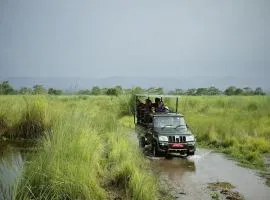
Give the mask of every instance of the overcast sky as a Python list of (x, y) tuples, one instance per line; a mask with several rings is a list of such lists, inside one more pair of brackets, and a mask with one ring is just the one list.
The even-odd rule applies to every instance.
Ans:
[(143, 0), (14, 0), (0, 0), (0, 76), (41, 77), (61, 76), (76, 77), (140, 76), (213, 76), (266, 77), (270, 77), (270, 0)]

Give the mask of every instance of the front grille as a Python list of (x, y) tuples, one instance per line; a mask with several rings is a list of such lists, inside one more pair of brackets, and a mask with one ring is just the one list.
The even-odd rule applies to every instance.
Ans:
[(181, 143), (186, 142), (186, 137), (184, 136), (169, 136), (168, 139), (169, 143)]

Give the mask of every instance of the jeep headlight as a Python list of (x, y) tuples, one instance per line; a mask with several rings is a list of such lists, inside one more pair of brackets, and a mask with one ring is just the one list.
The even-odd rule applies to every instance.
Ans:
[(189, 142), (195, 141), (195, 139), (193, 135), (189, 135), (191, 136), (186, 136), (186, 141)]
[(159, 141), (164, 142), (168, 142), (168, 137), (166, 136), (159, 136), (158, 140), (159, 138)]

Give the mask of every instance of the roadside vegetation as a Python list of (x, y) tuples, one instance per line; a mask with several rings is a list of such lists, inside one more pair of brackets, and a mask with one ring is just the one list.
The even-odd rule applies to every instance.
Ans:
[[(5, 138), (14, 139), (22, 138), (33, 139), (39, 138), (40, 147), (37, 153), (34, 153), (24, 167), (23, 174), (16, 185), (15, 190), (13, 195), (14, 199), (115, 199), (119, 198), (124, 199), (160, 199), (159, 185), (156, 177), (152, 174), (149, 163), (142, 154), (137, 144), (133, 139), (131, 133), (124, 128), (119, 122), (121, 106), (117, 97), (92, 97), (64, 96), (60, 97), (32, 96), (0, 96), (1, 113), (2, 119), (6, 125)], [(17, 132), (18, 126), (21, 132)]]
[(196, 136), (197, 141), (199, 145), (216, 149), (236, 159), (245, 166), (253, 168), (264, 168), (264, 154), (270, 152), (270, 96), (203, 96), (197, 97), (183, 96), (180, 100), (180, 112), (184, 114), (187, 122), (190, 126)]

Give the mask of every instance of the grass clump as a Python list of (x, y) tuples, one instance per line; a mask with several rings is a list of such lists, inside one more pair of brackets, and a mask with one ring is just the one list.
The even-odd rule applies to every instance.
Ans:
[(250, 97), (246, 96), (238, 97), (240, 96), (214, 96), (192, 97), (188, 97), (183, 97), (179, 105), (180, 111), (186, 115), (186, 120), (190, 125), (196, 137), (199, 144), (221, 151), (238, 160), (243, 165), (253, 168), (264, 168), (263, 159), (264, 153), (270, 153), (270, 96), (254, 96)]
[(1, 106), (0, 113), (0, 134), (7, 138), (12, 139), (36, 139), (43, 135), (45, 130), (48, 130), (51, 122), (49, 121), (47, 99), (45, 96), (7, 96), (5, 97), (0, 97)]
[(8, 125), (8, 124), (7, 120), (4, 115), (0, 115), (0, 135), (3, 134), (7, 133), (9, 128)]
[(26, 106), (21, 118), (17, 125), (15, 129), (16, 133), (13, 137), (19, 137), (29, 139), (36, 139), (40, 137), (48, 127), (49, 125), (47, 121), (47, 104), (46, 100), (40, 97), (39, 98), (31, 99), (25, 99), (25, 102)]
[(120, 189), (122, 188), (122, 194), (124, 194), (126, 199), (147, 199), (145, 200), (155, 199), (158, 195), (158, 187), (156, 178), (151, 174), (149, 169), (145, 167), (150, 165), (143, 159), (143, 156), (137, 146), (128, 134), (122, 131), (122, 136), (115, 133), (109, 133), (115, 135), (109, 138), (109, 142), (108, 145), (110, 149), (107, 156), (109, 161), (108, 170), (110, 173), (110, 178), (109, 183), (114, 187)]
[(73, 116), (62, 118), (63, 122), (57, 123), (53, 128), (53, 135), (50, 137), (45, 139), (44, 141), (42, 150), (38, 153), (26, 167), (24, 178), (21, 183), (16, 197), (26, 196), (30, 198), (43, 196), (46, 199), (52, 199), (52, 197), (56, 199), (105, 199), (105, 190), (101, 187), (99, 174), (102, 173), (101, 164), (103, 147), (99, 137), (91, 128), (87, 123), (87, 119), (79, 122), (77, 126), (73, 127), (72, 122), (82, 119), (77, 115)]

